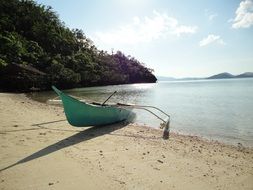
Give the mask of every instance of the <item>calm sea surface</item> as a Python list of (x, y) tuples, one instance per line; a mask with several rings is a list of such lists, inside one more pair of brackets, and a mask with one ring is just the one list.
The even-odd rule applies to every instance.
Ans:
[[(235, 79), (213, 80), (176, 81), (165, 82), (161, 82), (154, 84), (143, 84), (121, 85), (101, 87), (81, 88), (64, 91), (69, 94), (97, 101), (103, 102), (113, 91), (119, 92), (111, 98), (110, 102), (131, 103), (145, 105), (151, 105), (159, 107), (167, 113), (171, 115), (171, 131), (178, 132), (184, 134), (196, 135), (204, 137), (208, 139), (217, 140), (231, 144), (241, 143), (246, 146), (253, 146), (253, 78), (249, 79)], [(148, 125), (152, 127), (158, 128), (160, 122), (150, 114), (143, 111), (134, 111), (138, 113), (135, 122)], [(37, 100), (44, 102), (48, 99), (56, 96), (54, 92), (33, 93), (32, 97)]]

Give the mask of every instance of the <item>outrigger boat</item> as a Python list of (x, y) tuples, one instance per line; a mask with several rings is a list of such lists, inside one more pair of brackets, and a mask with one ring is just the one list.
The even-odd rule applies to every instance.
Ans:
[[(105, 104), (116, 92), (116, 91), (105, 100), (102, 104), (96, 102), (88, 103), (83, 100), (79, 100), (62, 92), (54, 86), (52, 86), (53, 90), (58, 94), (61, 99), (62, 105), (63, 103), (64, 110), (67, 120), (72, 126), (79, 127), (98, 126), (111, 124), (127, 120), (131, 113), (132, 109), (140, 109), (145, 110), (152, 114), (162, 121), (161, 128), (164, 128), (164, 132), (163, 137), (167, 140), (169, 136), (169, 132), (170, 116), (160, 109), (153, 106), (146, 106), (130, 104), (124, 104), (120, 103), (114, 104)], [(152, 111), (149, 109), (155, 109), (167, 117), (167, 119), (163, 119)], [(50, 103), (59, 103), (59, 100), (50, 100)]]

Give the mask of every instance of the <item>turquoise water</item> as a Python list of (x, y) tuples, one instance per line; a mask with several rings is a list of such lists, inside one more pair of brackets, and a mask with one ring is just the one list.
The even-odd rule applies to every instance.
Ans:
[[(241, 143), (245, 146), (253, 146), (253, 79), (226, 79), (222, 80), (205, 80), (161, 82), (154, 84), (143, 84), (121, 85), (101, 87), (96, 87), (75, 89), (66, 91), (67, 93), (85, 98), (103, 102), (115, 89), (118, 93), (109, 101), (113, 102), (130, 103), (156, 106), (162, 109), (167, 113), (171, 115), (171, 131), (178, 132), (184, 134), (196, 135), (204, 137), (211, 140), (218, 140), (226, 143), (233, 144)], [(137, 117), (135, 122), (148, 125), (152, 127), (158, 128), (160, 122), (156, 118), (149, 114), (142, 111), (137, 111)], [(44, 92), (42, 93), (34, 94), (33, 98), (40, 101), (44, 101), (56, 95), (52, 92)]]

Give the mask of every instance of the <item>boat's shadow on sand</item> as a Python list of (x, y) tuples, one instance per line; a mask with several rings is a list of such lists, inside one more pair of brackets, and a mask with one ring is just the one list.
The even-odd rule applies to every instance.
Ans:
[(91, 139), (94, 138), (107, 134), (109, 134), (114, 131), (124, 127), (129, 123), (123, 122), (116, 124), (89, 128), (84, 130), (64, 139), (59, 141), (40, 150), (20, 160), (19, 161), (4, 168), (0, 169), (0, 172), (15, 166), (19, 164), (25, 163), (33, 160), (47, 155), (62, 149)]

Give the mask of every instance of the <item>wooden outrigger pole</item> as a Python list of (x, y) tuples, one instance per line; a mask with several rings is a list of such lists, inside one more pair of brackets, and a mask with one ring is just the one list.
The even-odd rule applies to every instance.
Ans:
[[(117, 103), (116, 106), (126, 108), (139, 109), (144, 110), (150, 113), (160, 120), (162, 121), (160, 128), (163, 129), (164, 127), (163, 137), (164, 139), (168, 139), (169, 138), (170, 126), (170, 115), (169, 115), (162, 110), (154, 106), (137, 105), (133, 104), (127, 104)], [(151, 109), (149, 108), (154, 109), (158, 111), (167, 117), (167, 119), (163, 119), (152, 111), (148, 109)]]

